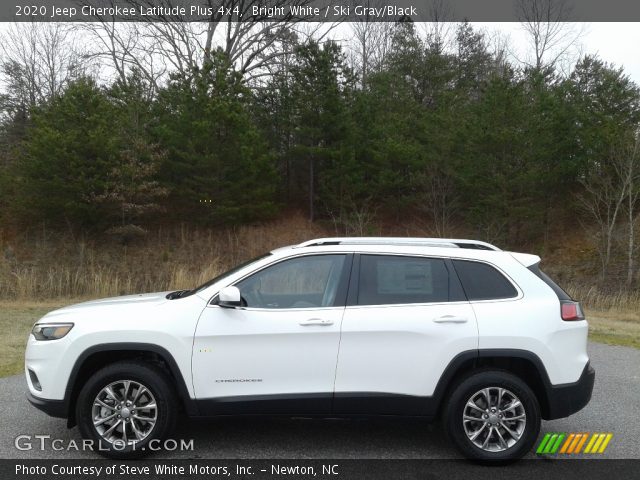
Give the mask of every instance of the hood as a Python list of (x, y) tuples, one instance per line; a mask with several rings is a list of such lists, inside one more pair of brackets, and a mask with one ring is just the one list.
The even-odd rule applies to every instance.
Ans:
[(94, 300), (66, 306), (48, 313), (45, 317), (54, 317), (58, 315), (75, 314), (84, 315), (89, 312), (106, 311), (113, 312), (113, 310), (124, 308), (128, 310), (139, 307), (144, 308), (160, 305), (169, 301), (165, 298), (169, 291), (161, 292), (130, 295)]

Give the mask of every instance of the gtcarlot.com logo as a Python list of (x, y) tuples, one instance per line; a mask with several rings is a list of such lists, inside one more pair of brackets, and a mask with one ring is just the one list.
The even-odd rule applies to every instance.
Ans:
[(549, 433), (545, 434), (536, 451), (537, 454), (545, 455), (564, 454), (577, 454), (581, 453), (588, 454), (600, 454), (604, 453), (613, 436), (612, 433)]
[(138, 442), (125, 442), (120, 439), (108, 444), (101, 441), (95, 442), (90, 439), (83, 439), (79, 441), (72, 439), (68, 439), (54, 438), (49, 435), (29, 435), (23, 434), (14, 438), (14, 446), (17, 450), (24, 451), (36, 450), (47, 451), (108, 451), (112, 450), (121, 451), (127, 448), (132, 450), (165, 451), (194, 451), (194, 439), (187, 440), (183, 439), (177, 440), (171, 438), (162, 440), (158, 439), (153, 439), (139, 447)]

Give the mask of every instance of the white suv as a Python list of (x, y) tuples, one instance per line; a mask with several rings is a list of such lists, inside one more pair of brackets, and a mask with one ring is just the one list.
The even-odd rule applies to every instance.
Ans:
[(391, 415), (442, 418), (449, 437), (466, 457), (487, 460), (517, 459), (530, 450), (539, 433), (541, 419), (563, 418), (583, 408), (590, 399), (595, 376), (587, 355), (587, 325), (580, 307), (538, 268), (539, 256), (502, 251), (487, 243), (469, 240), (401, 238), (324, 238), (276, 250), (237, 267), (193, 290), (127, 296), (82, 303), (51, 312), (35, 324), (25, 352), (25, 370), (31, 404), (53, 416), (67, 418), (69, 427), (78, 424), (82, 436), (108, 456), (124, 458), (144, 453), (144, 445), (168, 435), (180, 410), (190, 416), (246, 414), (322, 416)]

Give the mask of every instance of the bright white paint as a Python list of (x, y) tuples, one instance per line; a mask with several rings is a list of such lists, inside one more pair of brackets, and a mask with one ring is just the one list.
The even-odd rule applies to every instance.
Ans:
[[(162, 346), (174, 357), (193, 398), (289, 393), (355, 392), (362, 391), (427, 396), (432, 394), (437, 382), (448, 363), (460, 352), (475, 349), (523, 349), (536, 354), (543, 362), (553, 385), (577, 381), (588, 359), (586, 351), (587, 321), (561, 321), (559, 300), (550, 287), (527, 269), (538, 257), (507, 252), (436, 246), (397, 245), (382, 243), (369, 245), (355, 244), (282, 248), (194, 295), (167, 301), (165, 293), (129, 296), (83, 303), (51, 312), (38, 322), (73, 322), (75, 327), (61, 340), (37, 341), (31, 334), (27, 344), (25, 365), (37, 372), (43, 391), (35, 391), (27, 375), (30, 392), (35, 396), (50, 399), (63, 399), (68, 378), (77, 358), (90, 346), (119, 342), (142, 342)], [(494, 265), (512, 281), (519, 293), (514, 299), (426, 304), (283, 309), (225, 308), (208, 304), (221, 289), (272, 263), (292, 256), (350, 252), (373, 253), (479, 260)], [(225, 379), (261, 379), (257, 382), (216, 382)], [(441, 322), (448, 316), (456, 321)]]

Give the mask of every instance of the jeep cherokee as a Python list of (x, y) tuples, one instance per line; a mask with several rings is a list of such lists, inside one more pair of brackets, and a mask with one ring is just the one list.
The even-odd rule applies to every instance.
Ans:
[(323, 416), (396, 415), (442, 419), (448, 437), (468, 458), (499, 461), (519, 458), (531, 449), (539, 433), (541, 419), (562, 418), (582, 409), (590, 399), (595, 377), (587, 353), (587, 324), (580, 306), (539, 269), (539, 256), (503, 251), (492, 245), (473, 240), (404, 238), (323, 238), (276, 250), (245, 263), (195, 289), (109, 298), (70, 306), (48, 313), (33, 326), (24, 358), (29, 402), (52, 416), (67, 418), (69, 427), (78, 424), (81, 435), (100, 447), (100, 453), (119, 459), (142, 454), (148, 442), (168, 436), (180, 411), (191, 417), (239, 414)]

